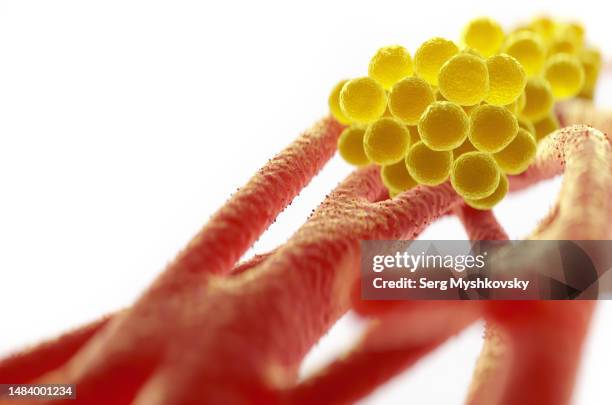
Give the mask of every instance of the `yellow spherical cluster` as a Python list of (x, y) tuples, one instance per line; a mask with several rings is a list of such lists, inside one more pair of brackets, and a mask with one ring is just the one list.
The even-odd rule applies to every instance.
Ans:
[(495, 153), (493, 156), (499, 167), (504, 173), (516, 175), (525, 171), (534, 158), (537, 150), (536, 139), (524, 129), (519, 129), (518, 133), (514, 140), (505, 148), (499, 152)]
[(418, 184), (409, 173), (404, 159), (403, 159), (398, 162), (393, 164), (382, 166), (381, 171), (381, 178), (384, 185), (391, 191), (401, 192), (413, 188)]
[(417, 124), (421, 115), (428, 105), (434, 101), (434, 94), (430, 85), (422, 79), (413, 76), (404, 79), (395, 84), (391, 89), (388, 98), (389, 109), (392, 115), (407, 124), (412, 125)]
[(507, 105), (515, 102), (520, 96), (525, 88), (526, 80), (526, 73), (522, 66), (516, 59), (509, 55), (505, 54), (498, 54), (487, 59), (487, 65), (489, 76), (489, 93), (485, 99), (487, 103), (495, 105)]
[(594, 91), (601, 68), (602, 62), (601, 54), (597, 49), (589, 48), (581, 51), (579, 57), (583, 67), (584, 73), (584, 85), (579, 95), (581, 98), (593, 99)]
[(449, 40), (439, 37), (435, 37), (423, 43), (417, 50), (414, 57), (414, 69), (417, 76), (425, 80), (432, 85), (438, 86), (438, 74), (443, 64), (460, 51), (455, 43)]
[(550, 43), (548, 47), (548, 55), (550, 56), (558, 54), (573, 54), (577, 51), (575, 42), (571, 38), (567, 36), (556, 36)]
[(553, 95), (556, 99), (566, 99), (576, 96), (581, 90), (584, 84), (584, 69), (578, 57), (562, 53), (552, 56), (547, 62), (544, 69), (544, 77), (550, 84)]
[(500, 48), (504, 40), (504, 33), (502, 28), (499, 23), (489, 18), (478, 18), (469, 22), (464, 29), (462, 37), (463, 42), (466, 46), (479, 52), (482, 56), (487, 57), (495, 54)]
[(509, 187), (509, 183), (506, 175), (502, 174), (500, 176), (498, 185), (494, 192), (489, 196), (478, 199), (465, 199), (466, 204), (476, 209), (483, 210), (488, 210), (492, 208), (504, 198), (508, 192)]
[(380, 165), (386, 165), (398, 162), (403, 159), (411, 143), (410, 134), (407, 127), (398, 120), (394, 118), (384, 117), (369, 125), (365, 133), (363, 140), (364, 151), (369, 160)]
[(562, 54), (560, 53), (569, 54), (574, 54), (580, 51), (584, 44), (584, 27), (575, 23), (557, 24), (553, 37), (549, 39), (548, 52), (549, 55)]
[(551, 41), (555, 35), (557, 28), (557, 24), (551, 17), (547, 16), (539, 16), (534, 18), (529, 25), (529, 28), (539, 34), (544, 41)]
[(421, 141), (413, 145), (409, 150), (405, 159), (405, 164), (412, 178), (420, 184), (434, 186), (442, 183), (446, 181), (450, 173), (453, 157), (452, 151), (435, 151), (429, 148)]
[(387, 96), (385, 91), (382, 86), (372, 79), (368, 77), (364, 77), (350, 80), (344, 84), (340, 92), (339, 99), (339, 103), (343, 114), (352, 121), (366, 123), (374, 121), (383, 115), (387, 106)]
[(396, 45), (380, 48), (372, 58), (368, 68), (368, 75), (386, 89), (390, 89), (393, 85), (402, 79), (411, 75), (413, 71), (411, 54), (403, 46)]
[(448, 100), (461, 105), (470, 106), (480, 103), (488, 95), (489, 89), (489, 75), (485, 59), (466, 52), (455, 55), (444, 64), (440, 70), (438, 80), (439, 89), (442, 95)]
[(554, 104), (554, 100), (550, 84), (546, 81), (540, 78), (531, 78), (528, 81), (524, 91), (526, 99), (524, 108), (521, 112), (522, 116), (532, 121), (537, 121), (549, 114)]
[(462, 49), (449, 39), (434, 37), (421, 44), (412, 57), (407, 49), (399, 45), (381, 47), (369, 61), (368, 76), (341, 81), (335, 85), (328, 99), (330, 113), (340, 123), (347, 126), (338, 139), (338, 150), (343, 159), (356, 166), (372, 163), (381, 166), (381, 180), (392, 196), (417, 185), (434, 186), (448, 181), (470, 206), (479, 209), (490, 209), (508, 193), (508, 175), (515, 175), (525, 171), (535, 158), (537, 142), (560, 127), (554, 112), (555, 101), (576, 97), (592, 98), (601, 69), (602, 59), (599, 51), (585, 43), (584, 27), (576, 23), (560, 22), (544, 15), (508, 31), (507, 37), (499, 23), (489, 18), (478, 18), (468, 23), (461, 36)]
[(332, 90), (328, 98), (328, 103), (330, 111), (332, 115), (336, 120), (342, 124), (346, 125), (350, 124), (351, 120), (344, 114), (340, 106), (340, 93), (344, 85), (349, 80), (342, 80), (336, 84)]
[(366, 165), (370, 162), (364, 151), (364, 139), (366, 128), (362, 126), (354, 125), (343, 130), (338, 140), (338, 149), (339, 153), (344, 160), (349, 163), (358, 166)]
[(522, 111), (525, 106), (526, 100), (524, 88), (522, 92), (519, 96), (515, 101), (509, 104), (504, 105), (505, 109), (506, 108), (514, 114), (518, 116)]
[(477, 107), (470, 115), (470, 123), (469, 138), (471, 143), (479, 150), (483, 152), (493, 153), (498, 152), (505, 148), (516, 136), (518, 132), (518, 122), (516, 116), (506, 108), (499, 106), (484, 104)]
[(537, 34), (527, 31), (520, 31), (511, 35), (507, 38), (503, 48), (503, 52), (515, 58), (523, 67), (528, 76), (533, 76), (538, 74), (541, 70), (545, 62), (546, 54), (546, 50), (543, 42)]
[(490, 154), (483, 152), (476, 151), (464, 153), (453, 162), (451, 174), (451, 183), (458, 194), (467, 199), (479, 199), (484, 198), (492, 194), (499, 184), (500, 172), (498, 166), (493, 158)]
[(464, 141), (468, 135), (469, 125), (468, 117), (464, 110), (456, 104), (446, 101), (438, 101), (429, 105), (421, 117), (418, 123), (418, 130), (424, 144), (431, 149), (437, 151), (445, 151), (452, 150), (460, 146)]
[(573, 21), (574, 22), (565, 23), (561, 25), (561, 34), (568, 37), (575, 43), (577, 48), (580, 48), (584, 46), (584, 42), (585, 36), (586, 31), (583, 25), (579, 22)]

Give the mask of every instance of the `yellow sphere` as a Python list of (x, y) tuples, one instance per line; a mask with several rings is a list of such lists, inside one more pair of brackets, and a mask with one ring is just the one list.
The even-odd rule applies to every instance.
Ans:
[(536, 131), (534, 126), (532, 122), (522, 117), (518, 117), (518, 124), (519, 128), (521, 128), (525, 130), (533, 136), (535, 137), (536, 135)]
[(580, 23), (573, 22), (563, 24), (559, 27), (556, 34), (560, 37), (566, 38), (567, 40), (572, 42), (574, 47), (575, 51), (579, 51), (584, 45), (585, 29)]
[(485, 59), (482, 54), (475, 49), (474, 48), (466, 47), (461, 50), (461, 53), (465, 53), (470, 54), (479, 58), (484, 59)]
[(502, 106), (513, 114), (518, 114), (518, 108), (517, 101), (516, 101), (509, 104)]
[(333, 117), (339, 122), (344, 125), (350, 124), (350, 118), (346, 117), (342, 110), (340, 106), (340, 92), (348, 80), (342, 80), (335, 85), (330, 94), (328, 98), (328, 103), (330, 111)]
[(514, 140), (505, 148), (501, 151), (492, 155), (503, 172), (514, 175), (519, 174), (526, 170), (535, 158), (537, 147), (535, 138), (524, 129), (519, 129), (518, 133)]
[(414, 57), (414, 68), (416, 75), (422, 78), (432, 85), (438, 86), (438, 75), (442, 66), (446, 61), (459, 52), (459, 49), (454, 42), (440, 37), (435, 37), (424, 42), (417, 50)]
[(555, 114), (551, 113), (541, 120), (537, 122), (533, 123), (536, 141), (540, 141), (542, 139), (555, 131), (560, 128), (560, 124)]
[(548, 55), (554, 55), (563, 53), (568, 54), (573, 54), (577, 53), (579, 49), (574, 39), (567, 35), (558, 35), (551, 41), (548, 47)]
[(490, 154), (482, 152), (469, 152), (463, 154), (453, 162), (451, 174), (451, 184), (457, 193), (466, 199), (478, 199), (486, 197), (492, 194), (498, 186), (500, 177), (500, 171), (494, 159)]
[(532, 121), (537, 121), (545, 117), (551, 110), (554, 104), (554, 100), (551, 88), (548, 82), (540, 78), (532, 78), (528, 80), (525, 89), (525, 105), (521, 113), (522, 116)]
[(525, 31), (520, 31), (509, 36), (503, 48), (503, 52), (512, 56), (520, 62), (528, 76), (533, 76), (538, 74), (541, 70), (544, 64), (546, 55), (545, 47), (540, 37), (536, 33)]
[(584, 69), (578, 57), (566, 54), (558, 54), (551, 57), (547, 62), (544, 69), (544, 77), (549, 82), (553, 95), (557, 99), (565, 99), (570, 98), (578, 94), (582, 88), (584, 83)]
[(338, 151), (342, 158), (347, 162), (353, 165), (359, 166), (368, 164), (369, 160), (364, 151), (364, 139), (366, 128), (362, 126), (355, 125), (343, 130), (338, 140)]
[(583, 88), (578, 96), (585, 98), (592, 99), (601, 68), (602, 61), (601, 54), (597, 49), (592, 48), (588, 48), (581, 51), (579, 55), (583, 68), (585, 77)]
[(403, 159), (411, 143), (409, 130), (398, 119), (385, 117), (378, 120), (368, 126), (364, 138), (364, 151), (369, 160), (380, 165), (386, 165), (398, 162)]
[(515, 101), (517, 114), (522, 112), (526, 104), (526, 98), (524, 90), (519, 96), (519, 98)]
[(404, 159), (403, 159), (398, 162), (393, 164), (383, 166), (381, 170), (381, 177), (384, 185), (389, 189), (395, 191), (404, 191), (414, 187), (418, 184), (410, 175), (407, 169)]
[(596, 48), (586, 48), (581, 51), (579, 56), (582, 61), (587, 61), (591, 64), (598, 70), (601, 68), (602, 62), (602, 56), (600, 50)]
[(472, 144), (479, 150), (484, 152), (493, 153), (500, 151), (508, 145), (516, 136), (518, 132), (518, 123), (514, 114), (504, 107), (485, 104), (477, 107), (470, 115), (470, 123), (469, 138)]
[(410, 53), (403, 47), (398, 45), (381, 47), (369, 62), (368, 75), (386, 89), (390, 89), (393, 85), (402, 79), (413, 74), (412, 59)]
[(544, 41), (548, 41), (552, 39), (555, 34), (557, 27), (557, 25), (553, 19), (547, 16), (539, 16), (532, 20), (530, 27), (532, 29), (539, 34)]
[(480, 103), (487, 95), (489, 91), (489, 76), (485, 60), (479, 57), (469, 53), (461, 53), (454, 56), (445, 63), (440, 70), (439, 79), (439, 89), (443, 96), (448, 100), (458, 104), (468, 106)]
[(458, 159), (457, 158), (465, 153), (470, 152), (477, 151), (477, 150), (472, 144), (469, 139), (470, 138), (466, 138), (462, 145), (453, 150), (453, 155), (454, 159)]
[(585, 32), (585, 28), (584, 27), (581, 23), (577, 22), (571, 22), (567, 24), (566, 29), (566, 33), (567, 33), (572, 36), (577, 43), (581, 45), (584, 43)]
[(472, 20), (468, 24), (464, 29), (462, 37), (463, 42), (466, 46), (476, 50), (485, 57), (495, 54), (500, 48), (504, 39), (504, 33), (501, 25), (492, 19), (483, 17)]
[(454, 103), (446, 101), (437, 101), (428, 106), (418, 123), (418, 130), (425, 145), (431, 149), (437, 151), (442, 151), (451, 150), (461, 145), (467, 137), (469, 129), (469, 120), (467, 114), (461, 107)]
[(341, 110), (348, 119), (358, 122), (365, 123), (373, 122), (384, 114), (387, 106), (387, 96), (385, 91), (380, 84), (368, 77), (353, 79), (344, 84), (340, 92), (340, 102)]
[(420, 78), (412, 76), (404, 79), (395, 84), (392, 88), (389, 94), (388, 99), (389, 108), (393, 116), (399, 119), (406, 124), (413, 125), (417, 124), (421, 115), (425, 110), (434, 100), (434, 94), (432, 88), (427, 82)]
[(465, 199), (465, 203), (473, 208), (481, 210), (488, 210), (492, 208), (500, 202), (507, 195), (509, 187), (509, 183), (507, 177), (501, 173), (498, 185), (494, 192), (489, 196), (479, 199)]
[(505, 54), (498, 54), (487, 59), (487, 65), (489, 76), (490, 89), (485, 101), (490, 104), (497, 105), (506, 105), (515, 102), (523, 92), (527, 80), (525, 71), (520, 63), (512, 56)]
[(446, 181), (449, 175), (452, 163), (453, 155), (452, 151), (436, 151), (429, 149), (422, 141), (416, 143), (410, 148), (405, 160), (406, 166), (410, 174), (418, 183), (432, 186), (440, 184)]

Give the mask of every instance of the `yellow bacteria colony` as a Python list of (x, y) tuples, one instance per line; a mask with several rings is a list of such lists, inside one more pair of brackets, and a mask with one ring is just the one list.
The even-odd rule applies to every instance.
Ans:
[(341, 81), (333, 88), (328, 100), (330, 111), (337, 121), (347, 126), (338, 140), (339, 154), (349, 163), (358, 166), (369, 164), (380, 164), (382, 181), (392, 196), (418, 185), (434, 186), (448, 181), (469, 206), (483, 210), (490, 209), (504, 198), (508, 190), (508, 175), (517, 175), (526, 170), (536, 156), (537, 142), (560, 127), (553, 108), (556, 102), (575, 97), (592, 98), (601, 65), (601, 56), (598, 50), (586, 45), (584, 28), (580, 24), (556, 21), (546, 17), (540, 17), (507, 33), (495, 19), (477, 18), (466, 25), (458, 43), (441, 37), (434, 37), (424, 42), (413, 55), (404, 46), (394, 45), (380, 48), (371, 59), (367, 76)]

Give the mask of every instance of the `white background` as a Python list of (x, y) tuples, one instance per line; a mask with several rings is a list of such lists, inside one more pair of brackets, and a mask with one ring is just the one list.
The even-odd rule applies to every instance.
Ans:
[[(0, 1), (0, 356), (130, 304), (219, 206), (265, 162), (325, 112), (328, 90), (341, 78), (365, 74), (369, 57), (381, 45), (400, 43), (413, 50), (431, 35), (455, 38), (468, 18), (488, 14), (508, 26), (544, 11), (576, 18), (587, 24), (589, 37), (610, 56), (612, 28), (602, 2), (518, 1), (326, 2), (86, 1)], [(417, 403), (458, 404), (462, 401), (481, 342), (481, 326), (475, 326), (378, 392), (363, 403), (404, 403), (409, 398)], [(612, 359), (611, 305), (601, 302), (590, 337), (576, 394), (577, 404), (609, 404), (609, 369)], [(351, 170), (336, 157), (254, 247), (260, 253), (287, 239), (325, 195)], [(549, 208), (560, 185), (558, 179), (507, 199), (495, 211), (513, 238), (525, 236)], [(345, 350), (356, 337), (360, 322), (351, 316), (343, 319), (304, 362), (305, 375)], [(423, 237), (449, 239), (466, 237), (456, 220), (448, 218), (429, 229)]]

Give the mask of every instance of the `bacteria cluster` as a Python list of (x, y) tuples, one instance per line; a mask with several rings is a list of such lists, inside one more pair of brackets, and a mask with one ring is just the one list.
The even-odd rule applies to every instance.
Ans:
[(374, 163), (381, 166), (381, 177), (391, 196), (419, 185), (435, 186), (449, 180), (457, 193), (472, 207), (485, 210), (491, 208), (504, 198), (508, 190), (508, 175), (517, 175), (526, 170), (535, 157), (538, 142), (559, 127), (554, 108), (556, 102), (575, 97), (592, 98), (601, 65), (601, 56), (598, 50), (586, 44), (584, 27), (577, 23), (556, 21), (548, 17), (539, 17), (508, 32), (495, 20), (483, 17), (472, 20), (464, 29), (459, 43), (438, 36), (423, 42), (413, 55), (402, 45), (383, 46), (371, 58), (366, 76), (341, 81), (333, 88), (328, 100), (331, 114), (346, 127), (338, 141), (339, 154), (349, 163), (358, 166)]

